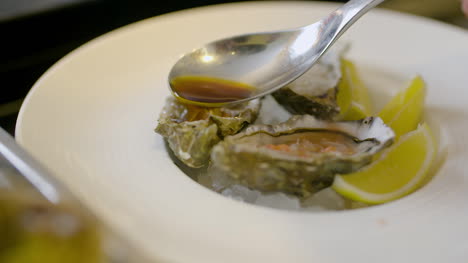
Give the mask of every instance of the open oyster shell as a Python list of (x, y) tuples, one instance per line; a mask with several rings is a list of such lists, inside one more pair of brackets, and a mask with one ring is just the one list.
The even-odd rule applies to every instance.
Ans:
[(239, 183), (263, 192), (279, 191), (302, 197), (307, 197), (315, 192), (331, 185), (335, 174), (342, 174), (354, 172), (370, 162), (373, 155), (393, 142), (394, 134), (392, 130), (384, 124), (380, 118), (371, 117), (358, 121), (336, 122), (321, 121), (309, 115), (295, 116), (283, 123), (275, 125), (251, 125), (242, 132), (236, 135), (227, 137), (213, 148), (211, 158), (213, 166), (221, 171), (225, 172)]
[(208, 108), (180, 103), (174, 97), (169, 97), (160, 115), (155, 131), (163, 136), (167, 141), (169, 146), (177, 158), (190, 167), (197, 168), (204, 166), (208, 162), (212, 147), (226, 136), (234, 134), (238, 132), (244, 127), (255, 120), (260, 108), (260, 100), (254, 100), (241, 104), (237, 104), (230, 107), (212, 108)]
[(342, 77), (341, 68), (341, 56), (348, 46), (339, 46), (336, 48), (328, 51), (320, 58), (318, 62), (305, 73), (297, 79), (288, 85), (272, 93), (272, 96), (286, 109), (293, 114), (309, 114), (321, 119), (331, 120), (341, 112), (337, 102), (338, 85)]

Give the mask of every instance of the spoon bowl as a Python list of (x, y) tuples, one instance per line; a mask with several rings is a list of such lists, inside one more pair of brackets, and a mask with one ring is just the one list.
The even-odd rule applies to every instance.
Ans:
[[(169, 81), (172, 92), (177, 97), (188, 103), (201, 104), (205, 106), (221, 106), (226, 104), (243, 102), (266, 95), (292, 82), (314, 65), (318, 60), (353, 23), (369, 10), (385, 0), (351, 0), (318, 22), (302, 27), (288, 30), (248, 34), (231, 37), (212, 42), (185, 55), (176, 62), (169, 74)], [(201, 78), (190, 86), (179, 85), (177, 80), (184, 77)], [(226, 85), (212, 85), (220, 82), (229, 82), (229, 91), (225, 94)], [(250, 87), (249, 92), (240, 92), (241, 96), (236, 96), (235, 87), (239, 90), (245, 91), (246, 87)]]

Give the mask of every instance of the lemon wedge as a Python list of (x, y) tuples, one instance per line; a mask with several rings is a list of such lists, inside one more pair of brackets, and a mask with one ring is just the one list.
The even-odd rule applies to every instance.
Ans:
[(421, 77), (418, 76), (413, 79), (408, 87), (394, 96), (388, 104), (387, 103), (378, 115), (385, 123), (393, 129), (397, 138), (415, 129), (420, 121), (422, 116), (426, 92), (425, 83)]
[(431, 165), (435, 158), (437, 150), (437, 145), (433, 137), (431, 130), (427, 124), (422, 124), (415, 130), (401, 137), (397, 142), (389, 148), (376, 160), (371, 164), (361, 170), (351, 174), (343, 175), (337, 175), (334, 180), (332, 187), (336, 192), (352, 200), (372, 204), (379, 204), (400, 198), (412, 192), (422, 185), (429, 173)]
[(340, 116), (339, 118), (343, 120), (355, 120), (362, 119), (371, 115), (372, 111), (371, 101), (367, 89), (359, 75), (355, 65), (350, 61), (342, 58), (341, 65), (342, 79), (338, 85), (337, 102), (341, 110)]

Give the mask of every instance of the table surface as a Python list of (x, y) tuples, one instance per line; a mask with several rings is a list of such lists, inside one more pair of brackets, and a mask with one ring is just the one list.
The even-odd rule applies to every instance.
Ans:
[(22, 17), (38, 14), (52, 10), (68, 7), (75, 5), (82, 4), (87, 2), (98, 1), (96, 0), (2, 0), (0, 3), (0, 22), (14, 19), (18, 19)]

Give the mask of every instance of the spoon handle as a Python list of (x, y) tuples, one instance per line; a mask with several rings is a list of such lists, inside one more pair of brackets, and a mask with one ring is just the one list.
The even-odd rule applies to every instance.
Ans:
[(335, 22), (339, 22), (336, 28), (336, 33), (335, 37), (337, 38), (343, 33), (363, 15), (371, 9), (384, 1), (385, 0), (350, 0), (332, 13), (330, 15), (326, 20)]
[(315, 47), (311, 49), (313, 53), (320, 55), (318, 57), (310, 56), (314, 59), (310, 60), (313, 62), (327, 50), (349, 27), (368, 11), (385, 0), (349, 0), (349, 1), (326, 17), (318, 23), (315, 23), (305, 27), (305, 31), (309, 31), (309, 35), (314, 36), (318, 36), (318, 38), (314, 43)]

